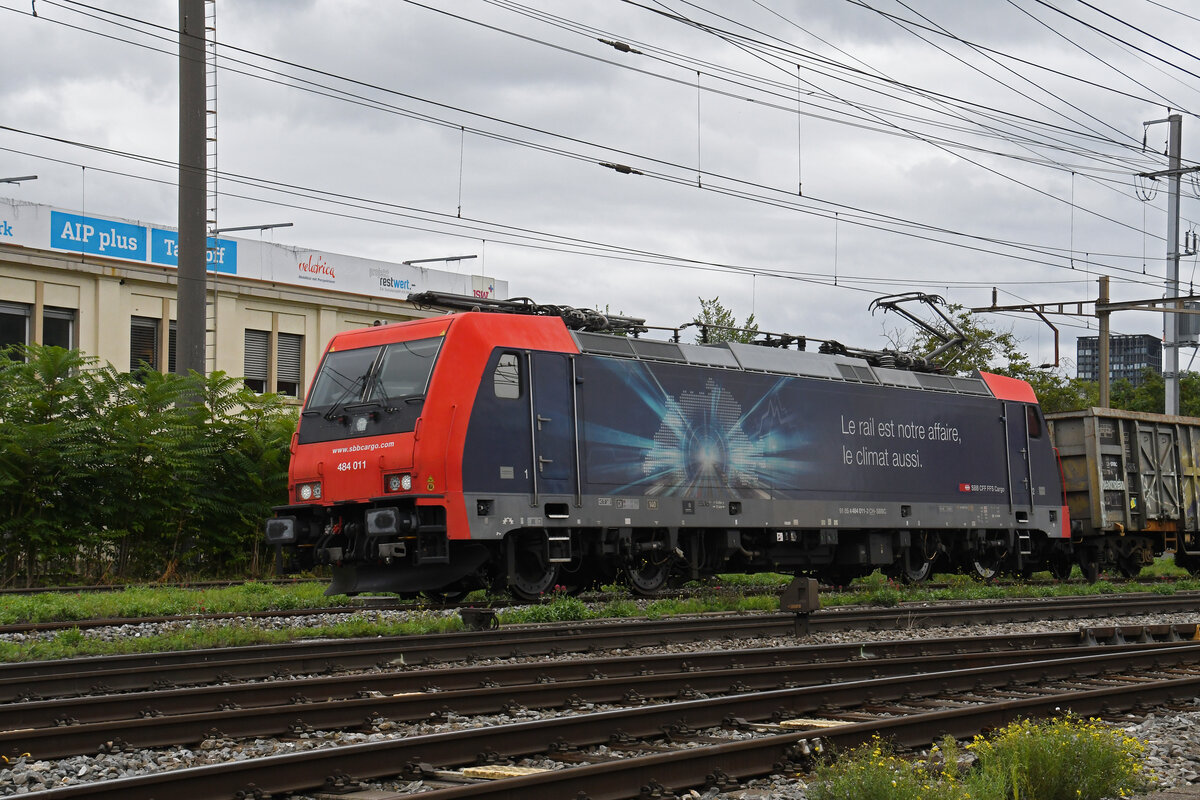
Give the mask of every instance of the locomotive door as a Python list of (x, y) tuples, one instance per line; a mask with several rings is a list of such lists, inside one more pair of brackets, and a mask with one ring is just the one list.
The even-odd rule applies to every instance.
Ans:
[(530, 405), (533, 451), (534, 503), (539, 493), (557, 495), (576, 495), (577, 451), (573, 364), (567, 356), (554, 353), (530, 353), (530, 378), (531, 394)]
[(1010, 508), (1032, 510), (1033, 502), (1030, 457), (1029, 426), (1028, 414), (1031, 409), (1023, 403), (1005, 402), (1004, 419), (1005, 424), (1010, 500)]

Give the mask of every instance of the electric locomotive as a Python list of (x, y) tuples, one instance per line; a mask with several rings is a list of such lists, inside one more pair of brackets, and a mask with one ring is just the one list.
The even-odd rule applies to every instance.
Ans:
[[(331, 339), (311, 386), (293, 440), (288, 503), (266, 522), (266, 535), (287, 571), (328, 564), (334, 576), (328, 594), (375, 592), (459, 594), (481, 586), (502, 587), (523, 598), (623, 579), (637, 592), (652, 594), (674, 579), (694, 579), (718, 573), (770, 571), (812, 576), (837, 585), (878, 568), (918, 581), (941, 556), (985, 574), (998, 569), (1070, 571), (1072, 552), (1062, 478), (1044, 418), (1028, 383), (994, 374), (948, 375), (929, 361), (894, 352), (855, 351), (827, 341), (814, 353), (802, 337), (767, 337), (773, 347), (725, 342), (710, 345), (642, 338), (643, 321), (515, 301), (486, 301), (425, 293), (410, 301), (467, 310), (442, 316), (345, 332)], [(912, 296), (880, 302), (885, 310)]]

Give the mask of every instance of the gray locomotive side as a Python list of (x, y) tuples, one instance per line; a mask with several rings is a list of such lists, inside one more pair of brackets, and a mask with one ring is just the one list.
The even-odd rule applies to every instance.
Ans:
[(671, 575), (693, 577), (725, 571), (776, 571), (813, 575), (837, 584), (878, 567), (914, 580), (926, 576), (938, 557), (973, 566), (981, 572), (1070, 566), (1061, 477), (1037, 403), (996, 396), (983, 375), (965, 378), (876, 367), (858, 358), (730, 344), (704, 347), (577, 333), (581, 354), (495, 350), (472, 412), (463, 461), (463, 486), (474, 540), (521, 539), (525, 544), (508, 557), (509, 582), (533, 591), (542, 585), (586, 583), (624, 570), (634, 587), (651, 592)]

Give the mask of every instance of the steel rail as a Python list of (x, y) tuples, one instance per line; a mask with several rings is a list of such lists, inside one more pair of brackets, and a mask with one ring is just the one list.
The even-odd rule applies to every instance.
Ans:
[(1197, 640), (1200, 628), (1195, 624), (1087, 628), (1074, 632), (1030, 633), (991, 637), (966, 637), (915, 639), (870, 643), (850, 643), (654, 654), (494, 664), (435, 669), (389, 669), (381, 671), (274, 681), (214, 685), (0, 704), (0, 731), (114, 721), (126, 718), (205, 712), (227, 707), (249, 708), (344, 699), (372, 692), (391, 694), (424, 691), (449, 691), (490, 685), (507, 686), (533, 681), (544, 683), (630, 675), (662, 674), (787, 664), (798, 670), (831, 671), (842, 667), (832, 662), (889, 665), (901, 659), (938, 658), (952, 653), (962, 658), (988, 658), (988, 654), (1105, 644), (1143, 643)]
[[(793, 614), (725, 614), (654, 620), (595, 621), (507, 627), (499, 630), (359, 639), (342, 639), (228, 648), (0, 664), (0, 702), (51, 697), (65, 697), (204, 683), (212, 681), (326, 673), (377, 665), (416, 664), (578, 652), (720, 638), (793, 637), (798, 634), (799, 619)], [(843, 609), (815, 612), (806, 619), (808, 631), (879, 630), (1072, 618), (1101, 611), (1107, 616), (1126, 616), (1153, 612), (1194, 611), (1200, 604), (1200, 593), (1190, 592), (1168, 596), (1143, 594), (959, 604), (907, 604), (887, 609)]]
[(681, 750), (480, 783), (411, 795), (380, 793), (377, 800), (399, 800), (417, 796), (424, 800), (522, 800), (531, 797), (572, 797), (581, 800), (628, 800), (642, 796), (642, 787), (654, 787), (665, 798), (667, 792), (707, 787), (726, 780), (741, 781), (781, 772), (801, 773), (817, 741), (849, 749), (877, 734), (901, 747), (924, 747), (946, 735), (962, 739), (984, 729), (1000, 727), (1021, 717), (1042, 717), (1069, 711), (1083, 717), (1194, 696), (1200, 688), (1200, 678), (1191, 677), (1074, 692), (1066, 696), (1035, 697), (879, 720)]
[[(831, 707), (849, 707), (899, 700), (916, 695), (939, 697), (955, 691), (974, 691), (1017, 684), (1045, 684), (1050, 681), (1137, 670), (1200, 664), (1200, 643), (1180, 647), (1165, 647), (1126, 653), (1061, 658), (943, 672), (741, 694), (495, 726), (487, 726), (365, 744), (343, 746), (47, 790), (38, 795), (46, 800), (119, 797), (125, 800), (147, 800), (169, 796), (174, 800), (213, 800), (303, 790), (324, 785), (327, 780), (368, 779), (395, 775), (403, 764), (410, 770), (424, 763), (451, 767), (475, 762), (480, 758), (510, 758), (551, 751), (555, 742), (565, 741), (576, 747), (604, 744), (615, 737), (661, 737), (665, 733), (716, 727), (730, 720), (779, 720), (819, 713)], [(1067, 695), (1059, 693), (1032, 701), (1007, 701), (999, 705), (1013, 715), (1026, 708), (1072, 707)], [(1150, 692), (1152, 681), (1148, 678), (1105, 689), (1109, 697), (1159, 697)], [(1200, 684), (1199, 675), (1159, 682), (1171, 687), (1164, 697), (1193, 695)], [(899, 726), (899, 721), (873, 721), (871, 730), (890, 730)], [(951, 718), (921, 714), (926, 720)], [(837, 734), (821, 732), (826, 740)], [(932, 739), (926, 727), (924, 742)]]
[[(286, 704), (245, 708), (231, 707), (166, 715), (132, 697), (125, 705), (136, 716), (90, 723), (0, 730), (0, 754), (16, 756), (26, 752), (40, 760), (99, 752), (105, 748), (142, 748), (196, 744), (209, 737), (234, 738), (277, 736), (320, 730), (356, 729), (376, 718), (402, 723), (441, 717), (506, 713), (511, 707), (545, 709), (578, 707), (587, 704), (615, 704), (773, 690), (786, 687), (823, 685), (833, 675), (840, 681), (910, 676), (921, 673), (1063, 658), (1065, 649), (1076, 650), (1072, 655), (1112, 653), (1112, 646), (1025, 651), (956, 653), (872, 661), (867, 660), (798, 664), (779, 663), (732, 667), (728, 665), (702, 670), (590, 677), (564, 681), (546, 680), (538, 665), (526, 670), (527, 680), (520, 683), (439, 691), (411, 687), (393, 693), (368, 689), (362, 694), (314, 700), (299, 693)], [(1123, 645), (1124, 653), (1163, 648), (1163, 644)], [(1194, 644), (1180, 642), (1172, 647), (1197, 648)]]

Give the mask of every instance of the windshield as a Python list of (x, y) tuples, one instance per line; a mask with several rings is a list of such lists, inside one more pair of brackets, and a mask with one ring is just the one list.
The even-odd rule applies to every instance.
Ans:
[(326, 410), (348, 402), (357, 402), (361, 399), (371, 368), (377, 359), (381, 347), (374, 347), (328, 353), (321, 367), (307, 402), (305, 411)]
[(329, 352), (320, 367), (305, 407), (300, 432), (301, 442), (321, 441), (411, 431), (420, 412), (431, 375), (443, 338), (437, 337), (371, 347)]
[(390, 344), (385, 347), (364, 400), (378, 400), (387, 403), (402, 399), (424, 395), (442, 339), (436, 338)]

